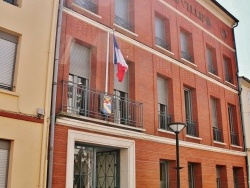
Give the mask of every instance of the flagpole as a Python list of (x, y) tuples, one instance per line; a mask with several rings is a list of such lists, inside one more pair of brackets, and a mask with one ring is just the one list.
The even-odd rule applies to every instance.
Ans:
[(106, 75), (105, 80), (105, 93), (107, 93), (108, 89), (108, 78), (109, 64), (109, 41), (110, 35), (108, 30), (107, 35), (107, 47), (106, 62), (106, 73), (105, 77)]

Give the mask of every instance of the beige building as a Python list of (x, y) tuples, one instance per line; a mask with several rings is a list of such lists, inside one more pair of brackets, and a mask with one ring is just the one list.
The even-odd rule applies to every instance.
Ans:
[(20, 0), (1, 0), (0, 3), (0, 187), (17, 188), (27, 188), (46, 187), (47, 147), (51, 97), (51, 90), (53, 70), (55, 40), (58, 0), (45, 0), (41, 1), (35, 0), (30, 1)]
[[(245, 146), (247, 155), (248, 169), (248, 174), (250, 173), (250, 166), (249, 168), (250, 160), (250, 81), (248, 78), (244, 77), (240, 77), (239, 81), (240, 81), (241, 92), (242, 110), (243, 122), (245, 133)], [(248, 185), (250, 185), (250, 183), (249, 174), (248, 177)]]

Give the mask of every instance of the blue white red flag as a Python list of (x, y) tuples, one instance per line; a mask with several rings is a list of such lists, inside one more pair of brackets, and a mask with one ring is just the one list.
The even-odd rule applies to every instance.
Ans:
[(117, 71), (116, 75), (118, 79), (119, 82), (123, 82), (122, 81), (124, 77), (125, 72), (128, 70), (128, 65), (127, 65), (123, 56), (120, 50), (114, 35), (113, 39), (114, 41), (114, 64), (117, 64)]

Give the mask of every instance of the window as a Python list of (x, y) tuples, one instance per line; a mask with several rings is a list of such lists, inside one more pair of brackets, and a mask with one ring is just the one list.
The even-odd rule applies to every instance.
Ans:
[(228, 119), (230, 131), (231, 144), (234, 145), (238, 145), (238, 136), (236, 130), (237, 132), (237, 125), (235, 121), (236, 119), (235, 114), (236, 116), (236, 111), (235, 106), (234, 106), (230, 104), (228, 104)]
[(16, 51), (17, 47), (18, 37), (14, 36), (4, 32), (0, 31), (0, 68), (1, 66), (0, 73), (0, 88), (12, 91), (13, 89), (13, 82), (15, 63), (16, 55)]
[(0, 139), (0, 187), (7, 187), (8, 170), (9, 159), (10, 149), (10, 141)]
[(220, 108), (219, 101), (220, 100), (213, 98), (210, 99), (211, 107), (211, 117), (213, 132), (213, 137), (215, 138), (212, 138), (216, 141), (222, 142), (222, 131), (220, 127), (219, 122), (220, 121), (219, 118), (218, 113), (220, 112)]
[(161, 160), (160, 163), (160, 188), (169, 188), (169, 162), (164, 160)]
[(224, 68), (225, 80), (230, 83), (233, 83), (233, 78), (232, 67), (231, 60), (227, 57), (224, 56), (223, 58), (224, 64)]
[(97, 7), (94, 0), (74, 0), (74, 4), (75, 3), (81, 7), (82, 7), (94, 13), (97, 13)]
[(186, 60), (192, 62), (193, 62), (193, 53), (192, 34), (186, 31), (182, 30), (181, 30), (180, 34), (181, 50), (181, 57)]
[(16, 0), (2, 0), (13, 5), (17, 5), (17, 4)]
[(221, 188), (221, 168), (218, 166), (216, 166), (216, 188)]
[(129, 77), (128, 79), (129, 72), (129, 68), (125, 73), (124, 78), (122, 82), (119, 82), (116, 75), (117, 73), (117, 66), (118, 65), (114, 64), (114, 92), (115, 96), (114, 105), (115, 112), (114, 113), (114, 118), (116, 123), (120, 123), (123, 124), (128, 125), (130, 116), (132, 115), (132, 111), (133, 110), (129, 111), (130, 107), (130, 103), (128, 95), (129, 87)]
[(75, 143), (74, 162), (74, 187), (80, 188), (85, 187), (119, 187), (119, 179), (120, 174), (119, 169), (120, 169), (119, 164), (119, 150), (112, 148), (104, 147), (100, 147), (88, 145), (81, 143)]
[(206, 57), (208, 69), (208, 73), (209, 72), (213, 74), (215, 75), (219, 74), (217, 72), (216, 54), (215, 49), (208, 45), (206, 47)]
[(70, 56), (70, 68), (69, 72), (68, 89), (68, 103), (67, 110), (68, 112), (82, 115), (87, 116), (89, 112), (89, 89), (90, 67), (90, 49), (86, 47), (74, 42), (71, 47)]
[(188, 165), (188, 182), (189, 188), (202, 187), (202, 177), (201, 164), (199, 163), (195, 163), (189, 162)]
[(167, 125), (167, 124), (171, 123), (171, 115), (169, 115), (168, 110), (168, 93), (167, 80), (163, 78), (159, 77), (157, 77), (157, 82), (158, 100), (158, 114), (159, 128), (170, 130)]
[(233, 167), (233, 176), (234, 188), (235, 188), (245, 187), (246, 186), (244, 182), (245, 182), (244, 179), (244, 175), (245, 177), (243, 167)]
[(128, 30), (132, 31), (134, 30), (133, 25), (132, 19), (133, 17), (133, 5), (132, 1), (134, 0), (115, 0), (115, 23), (120, 26)]
[(187, 128), (187, 134), (193, 136), (197, 136), (196, 129), (196, 124), (193, 120), (193, 115), (192, 111), (193, 113), (192, 104), (192, 91), (190, 89), (186, 88), (184, 88), (184, 93), (185, 109), (186, 120)]
[(157, 45), (165, 49), (170, 50), (170, 45), (169, 40), (170, 42), (169, 32), (169, 21), (166, 19), (164, 19), (159, 16), (155, 16), (155, 41), (156, 45)]

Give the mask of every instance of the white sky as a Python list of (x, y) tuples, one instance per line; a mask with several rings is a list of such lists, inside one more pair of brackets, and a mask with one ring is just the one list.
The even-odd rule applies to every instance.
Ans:
[(235, 17), (239, 20), (239, 24), (238, 25), (235, 29), (235, 35), (238, 59), (239, 73), (240, 76), (244, 76), (250, 79), (250, 46), (246, 45), (250, 43), (250, 9), (249, 11), (250, 5), (250, 0), (217, 0), (217, 2), (223, 6), (226, 9)]

